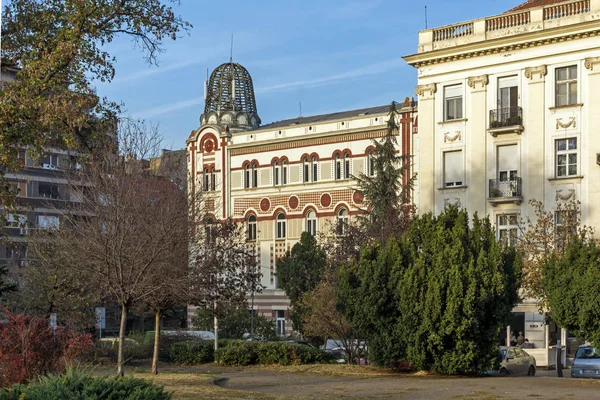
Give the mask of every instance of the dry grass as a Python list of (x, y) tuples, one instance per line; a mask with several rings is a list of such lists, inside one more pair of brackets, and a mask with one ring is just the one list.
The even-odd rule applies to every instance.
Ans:
[(313, 373), (325, 375), (340, 376), (373, 377), (376, 376), (384, 376), (397, 375), (399, 374), (391, 369), (375, 367), (376, 366), (364, 366), (341, 364), (309, 364), (307, 365), (281, 366), (273, 365), (244, 367), (248, 369), (263, 370), (279, 372), (304, 373)]

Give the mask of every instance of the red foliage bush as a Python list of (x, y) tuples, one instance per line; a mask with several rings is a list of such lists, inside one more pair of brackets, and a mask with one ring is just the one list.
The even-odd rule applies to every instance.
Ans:
[(9, 386), (16, 383), (27, 383), (41, 375), (52, 373), (62, 373), (74, 358), (94, 346), (90, 334), (79, 334), (66, 328), (58, 327), (54, 333), (47, 319), (39, 317), (24, 315), (15, 315), (5, 310), (8, 317), (8, 321), (0, 325), (0, 386)]

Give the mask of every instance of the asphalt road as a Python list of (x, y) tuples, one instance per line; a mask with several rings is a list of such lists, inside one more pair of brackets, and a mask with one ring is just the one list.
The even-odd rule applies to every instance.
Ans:
[(314, 399), (337, 399), (341, 398), (354, 399), (456, 399), (460, 400), (473, 399), (493, 400), (498, 399), (530, 399), (539, 398), (545, 400), (572, 399), (600, 399), (600, 380), (585, 380), (568, 378), (569, 370), (564, 371), (565, 378), (556, 378), (556, 371), (541, 371), (536, 377), (494, 377), (472, 378), (397, 375), (368, 377), (342, 376), (335, 376), (316, 374), (245, 370), (221, 374), (219, 378), (224, 378), (219, 384), (226, 388)]

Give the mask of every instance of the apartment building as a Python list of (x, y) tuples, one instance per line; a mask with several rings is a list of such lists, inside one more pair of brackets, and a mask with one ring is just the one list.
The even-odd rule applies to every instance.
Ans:
[[(18, 172), (8, 172), (4, 175), (17, 197), (16, 211), (6, 215), (5, 237), (0, 246), (0, 262), (23, 267), (27, 263), (25, 236), (29, 229), (50, 229), (60, 226), (62, 210), (70, 202), (76, 200), (69, 191), (66, 171), (81, 167), (77, 160), (79, 154), (54, 147), (48, 146), (41, 157), (34, 159), (29, 156), (24, 148), (19, 151), (19, 157), (22, 167)], [(3, 65), (0, 77), (0, 82), (14, 80), (19, 68)]]
[[(207, 220), (217, 220), (230, 217), (243, 222), (246, 226), (246, 242), (255, 249), (262, 274), (262, 284), (267, 288), (255, 296), (254, 307), (258, 314), (275, 320), (279, 335), (290, 334), (289, 301), (279, 286), (276, 274), (276, 261), (299, 240), (302, 232), (307, 231), (314, 235), (332, 228), (337, 221), (347, 221), (359, 213), (364, 196), (356, 190), (357, 182), (353, 177), (362, 173), (372, 175), (373, 141), (385, 135), (390, 105), (312, 116), (300, 117), (262, 125), (257, 111), (251, 76), (244, 67), (236, 63), (226, 63), (218, 67), (211, 75), (207, 88), (205, 109), (200, 118), (201, 126), (192, 131), (186, 143), (191, 190), (200, 186), (206, 193)], [(415, 101), (407, 98), (398, 108), (397, 122), (401, 128), (398, 134), (399, 152), (413, 155), (417, 115)], [(195, 307), (189, 306), (188, 318), (194, 315)]]
[[(534, 199), (543, 201), (547, 209), (555, 209), (560, 202), (580, 200), (583, 223), (599, 229), (600, 225), (600, 145), (595, 135), (600, 129), (600, 0), (530, 0), (503, 14), (421, 31), (417, 53), (403, 58), (418, 70), (419, 130), (418, 168), (419, 174), (415, 199), (420, 212), (441, 212), (446, 204), (457, 204), (481, 215), (488, 215), (496, 225), (499, 238), (517, 235), (519, 220), (534, 214), (527, 201)], [(555, 340), (567, 341), (567, 332), (547, 323), (545, 315), (539, 313), (534, 299), (528, 299), (514, 309), (513, 322), (508, 330), (523, 331), (535, 348), (530, 351), (541, 365), (554, 364), (552, 345)]]

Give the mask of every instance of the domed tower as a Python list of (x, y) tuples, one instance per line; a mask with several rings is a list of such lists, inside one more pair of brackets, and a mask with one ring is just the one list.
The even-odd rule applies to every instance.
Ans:
[(221, 65), (212, 72), (206, 90), (205, 109), (200, 118), (201, 125), (209, 124), (221, 126), (225, 130), (232, 132), (244, 131), (258, 128), (261, 122), (258, 116), (251, 76), (243, 66), (237, 63), (229, 62)]

